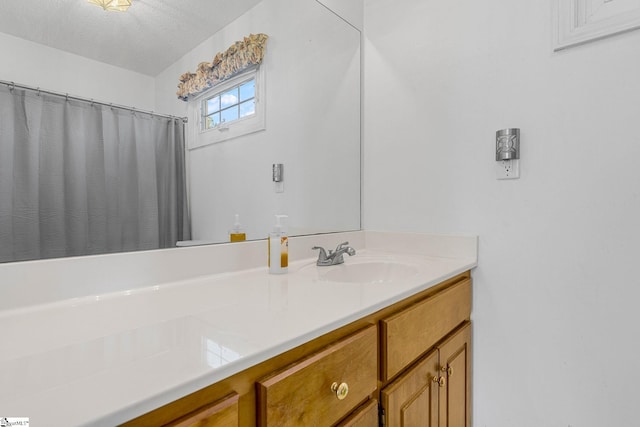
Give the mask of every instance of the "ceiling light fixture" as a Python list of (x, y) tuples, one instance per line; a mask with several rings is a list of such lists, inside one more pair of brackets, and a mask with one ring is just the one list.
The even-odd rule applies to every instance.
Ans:
[(125, 12), (131, 5), (132, 0), (87, 0), (91, 3), (97, 5), (101, 7), (105, 10), (112, 11), (120, 11)]

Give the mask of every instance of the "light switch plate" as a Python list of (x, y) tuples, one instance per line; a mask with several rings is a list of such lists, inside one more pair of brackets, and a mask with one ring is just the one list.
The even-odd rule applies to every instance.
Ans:
[(496, 162), (496, 177), (498, 180), (513, 179), (519, 179), (520, 175), (519, 159), (513, 159), (511, 160), (502, 160)]

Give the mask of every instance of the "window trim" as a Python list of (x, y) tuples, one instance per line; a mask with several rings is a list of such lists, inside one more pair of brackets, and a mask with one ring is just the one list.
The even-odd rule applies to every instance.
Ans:
[[(188, 108), (190, 121), (195, 124), (191, 128), (188, 146), (190, 150), (222, 142), (261, 131), (266, 129), (265, 83), (264, 68), (259, 66), (250, 68), (202, 93), (190, 100)], [(250, 79), (255, 78), (255, 114), (209, 129), (203, 129), (203, 116), (204, 100), (222, 93)]]

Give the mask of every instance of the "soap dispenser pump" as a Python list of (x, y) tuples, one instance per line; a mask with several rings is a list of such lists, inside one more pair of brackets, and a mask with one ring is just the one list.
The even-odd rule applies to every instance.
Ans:
[(268, 244), (268, 258), (269, 274), (284, 274), (288, 272), (288, 237), (284, 231), (284, 230), (281, 220), (289, 217), (286, 215), (275, 215), (276, 221), (273, 230), (269, 235)]

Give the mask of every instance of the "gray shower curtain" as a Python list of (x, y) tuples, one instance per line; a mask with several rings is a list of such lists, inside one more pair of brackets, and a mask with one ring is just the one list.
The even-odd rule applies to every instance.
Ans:
[(95, 254), (173, 247), (177, 240), (190, 240), (190, 232), (185, 177), (184, 125), (181, 119), (164, 118), (22, 89), (0, 86), (0, 262)]

